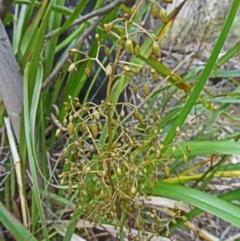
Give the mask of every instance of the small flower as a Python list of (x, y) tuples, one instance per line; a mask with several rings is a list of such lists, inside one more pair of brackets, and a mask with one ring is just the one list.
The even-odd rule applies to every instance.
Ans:
[(106, 72), (106, 76), (110, 76), (112, 73), (112, 65), (110, 62), (106, 67), (105, 74)]
[(69, 54), (71, 55), (75, 54), (79, 52), (79, 50), (75, 48), (73, 48), (69, 50)]
[(71, 72), (76, 72), (77, 71), (76, 66), (76, 65), (77, 64), (73, 63), (69, 65), (71, 66), (68, 67), (68, 72), (73, 73)]
[(62, 130), (58, 129), (57, 128), (55, 136), (58, 137), (60, 136), (61, 132), (61, 131)]
[(91, 132), (94, 138), (96, 138), (98, 134), (98, 127), (96, 123), (93, 123), (90, 127)]
[(136, 45), (134, 49), (134, 53), (136, 57), (139, 57), (140, 55), (140, 46), (138, 45)]
[(131, 39), (127, 39), (125, 43), (126, 49), (129, 54), (133, 54), (133, 44)]
[(104, 31), (108, 33), (109, 32), (111, 31), (113, 27), (113, 23), (111, 22), (107, 24), (104, 24)]
[(149, 86), (146, 84), (144, 84), (142, 88), (144, 96), (147, 97), (148, 96), (150, 91), (149, 90)]
[(157, 59), (158, 58), (160, 57), (160, 49), (159, 45), (157, 41), (154, 41), (152, 44), (152, 49), (153, 53)]
[(168, 20), (168, 18), (166, 10), (163, 8), (161, 8), (159, 14), (160, 17), (163, 23), (166, 24)]
[(74, 128), (75, 130), (74, 124), (71, 122), (70, 122), (67, 127), (68, 134), (71, 135), (74, 133)]
[(154, 19), (158, 19), (159, 15), (159, 11), (156, 5), (154, 4), (151, 9), (151, 13)]
[(133, 93), (136, 95), (138, 93), (138, 89), (136, 85), (132, 85), (131, 90), (132, 88)]
[(91, 74), (91, 72), (90, 68), (85, 68), (84, 72), (85, 72), (86, 77), (89, 78)]
[(104, 52), (105, 52), (105, 56), (108, 57), (110, 56), (110, 52), (109, 48), (105, 47)]

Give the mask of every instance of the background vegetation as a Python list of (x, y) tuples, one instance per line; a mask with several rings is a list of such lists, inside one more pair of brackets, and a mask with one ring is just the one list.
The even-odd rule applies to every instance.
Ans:
[[(228, 9), (224, 23), (219, 29), (204, 58), (200, 54), (205, 41), (205, 31), (193, 40), (197, 47), (184, 52), (178, 49), (171, 52), (169, 42), (172, 25), (187, 1), (167, 12), (155, 1), (137, 1), (135, 6), (128, 1), (114, 1), (104, 7), (104, 1), (97, 1), (92, 12), (79, 18), (87, 4), (81, 0), (74, 10), (64, 6), (64, 0), (47, 1), (14, 1), (15, 14), (0, 12), (5, 26), (13, 22), (12, 49), (1, 31), (0, 59), (7, 61), (0, 61), (1, 77), (0, 93), (2, 98), (0, 120), (1, 128), (0, 197), (0, 239), (5, 240), (96, 240), (102, 237), (125, 240), (204, 240), (223, 240), (227, 235), (238, 238), (240, 225), (239, 186), (240, 167), (238, 161), (240, 153), (239, 134), (239, 71), (232, 64), (240, 51), (240, 43), (232, 39), (230, 45), (222, 52), (239, 7), (239, 0), (232, 1)], [(98, 81), (102, 70), (106, 79), (107, 87), (103, 102), (95, 104), (91, 100), (90, 90)], [(204, 212), (210, 220), (218, 220), (234, 230), (223, 236), (223, 229), (212, 229), (201, 223), (205, 221)], [(118, 101), (123, 90), (135, 99), (132, 103)], [(88, 53), (82, 45), (94, 29), (96, 33), (92, 38)], [(86, 82), (92, 80), (83, 97), (79, 95)], [(14, 131), (13, 135), (6, 115), (10, 117)], [(201, 64), (194, 65), (196, 60), (202, 60)], [(214, 81), (222, 84), (217, 88)], [(62, 24), (63, 14), (67, 20)], [(154, 24), (149, 24), (155, 17)], [(119, 5), (124, 2), (129, 5)], [(106, 56), (101, 58), (103, 52)]]

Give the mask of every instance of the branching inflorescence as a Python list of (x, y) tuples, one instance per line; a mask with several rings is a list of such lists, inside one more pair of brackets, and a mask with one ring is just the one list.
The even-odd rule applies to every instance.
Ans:
[[(126, 12), (122, 17), (104, 25), (104, 31), (114, 36), (118, 42), (114, 62), (104, 66), (98, 58), (100, 49), (104, 48), (105, 55), (109, 57), (110, 49), (102, 43), (98, 33), (95, 37), (98, 43), (98, 50), (95, 58), (91, 57), (77, 49), (70, 49), (70, 55), (80, 54), (84, 56), (80, 61), (70, 63), (69, 72), (75, 71), (78, 65), (85, 61), (96, 61), (105, 72), (108, 79), (106, 98), (98, 105), (90, 102), (82, 104), (77, 97), (73, 98), (69, 95), (69, 102), (65, 102), (65, 116), (62, 122), (62, 128), (57, 130), (57, 136), (63, 132), (67, 133), (70, 139), (69, 143), (63, 151), (65, 157), (65, 164), (69, 166), (68, 170), (59, 175), (62, 185), (68, 185), (68, 193), (77, 196), (78, 208), (81, 212), (84, 219), (89, 220), (97, 224), (102, 222), (109, 223), (117, 227), (121, 227), (124, 219), (126, 228), (137, 228), (142, 234), (136, 235), (143, 238), (146, 232), (150, 232), (157, 236), (161, 230), (163, 222), (155, 212), (144, 205), (144, 197), (140, 206), (135, 200), (136, 196), (147, 197), (158, 180), (159, 171), (155, 172), (161, 167), (162, 175), (168, 176), (170, 171), (168, 165), (175, 153), (175, 146), (173, 145), (171, 155), (160, 154), (163, 146), (160, 142), (162, 131), (158, 124), (160, 117), (154, 111), (144, 118), (141, 112), (133, 105), (129, 103), (115, 103), (111, 101), (110, 95), (114, 81), (120, 81), (118, 77), (126, 74), (141, 75), (142, 80), (142, 86), (137, 86), (130, 79), (128, 84), (131, 86), (132, 92), (138, 98), (146, 99), (150, 92), (150, 88), (144, 77), (147, 72), (152, 76), (153, 81), (158, 81), (158, 75), (156, 70), (147, 65), (119, 59), (124, 45), (129, 57), (138, 58), (141, 54), (141, 47), (139, 41), (141, 35), (148, 36), (152, 40), (151, 53), (154, 58), (160, 58), (160, 49), (158, 39), (153, 33), (149, 33), (144, 27), (144, 22), (138, 24), (135, 20), (137, 14), (146, 1), (142, 1), (132, 7), (130, 17)], [(167, 12), (155, 1), (149, 1), (151, 5), (151, 14), (154, 19), (161, 19), (164, 25), (168, 20)], [(124, 122), (125, 114), (125, 107), (131, 109), (133, 114), (131, 121)], [(119, 23), (124, 25), (124, 29), (120, 35), (113, 27)], [(89, 79), (91, 75), (91, 70), (87, 67), (84, 72)], [(175, 208), (176, 217), (180, 217), (177, 207)], [(135, 240), (134, 234), (130, 239)], [(164, 221), (169, 224), (169, 219)], [(164, 1), (170, 4), (171, 1)], [(175, 130), (178, 135), (179, 130)]]

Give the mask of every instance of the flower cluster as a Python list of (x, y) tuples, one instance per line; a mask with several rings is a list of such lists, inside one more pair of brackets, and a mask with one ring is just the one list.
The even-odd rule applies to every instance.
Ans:
[[(62, 122), (62, 129), (57, 130), (57, 136), (62, 131), (69, 136), (69, 143), (63, 151), (65, 158), (65, 163), (69, 168), (59, 175), (62, 185), (68, 185), (68, 193), (76, 195), (78, 202), (77, 206), (81, 213), (83, 218), (97, 224), (101, 222), (109, 223), (120, 228), (124, 219), (128, 230), (134, 227), (141, 231), (141, 236), (131, 237), (133, 241), (148, 232), (158, 235), (162, 227), (164, 220), (160, 219), (156, 212), (145, 205), (143, 198), (141, 206), (136, 200), (137, 197), (147, 197), (151, 192), (158, 181), (159, 175), (167, 177), (171, 172), (168, 165), (176, 151), (173, 146), (171, 155), (160, 154), (163, 147), (161, 141), (162, 130), (159, 126), (160, 117), (156, 112), (148, 113), (147, 117), (134, 105), (127, 103), (111, 103), (109, 95), (113, 82), (121, 75), (129, 73), (133, 75), (141, 73), (141, 77), (147, 73), (151, 75), (154, 81), (158, 81), (158, 75), (156, 70), (148, 66), (130, 61), (119, 60), (120, 51), (124, 45), (128, 55), (139, 58), (141, 54), (141, 47), (138, 41), (140, 35), (145, 34), (152, 40), (150, 54), (156, 58), (160, 58), (160, 49), (157, 36), (144, 29), (144, 23), (138, 24), (134, 20), (141, 7), (146, 1), (139, 1), (139, 4), (132, 7), (130, 16), (125, 13), (123, 17), (104, 25), (104, 31), (116, 37), (119, 41), (114, 62), (104, 67), (98, 58), (99, 48), (104, 48), (106, 57), (110, 56), (110, 51), (107, 46), (103, 45), (98, 34), (94, 37), (98, 40), (98, 49), (96, 57), (92, 58), (76, 49), (70, 49), (70, 55), (78, 53), (84, 54), (85, 58), (70, 64), (69, 72), (74, 71), (79, 63), (84, 61), (95, 60), (105, 72), (109, 79), (106, 97), (99, 105), (92, 103), (80, 103), (78, 98), (69, 97), (69, 102), (65, 102), (65, 116)], [(145, 80), (141, 86), (136, 86), (130, 79), (129, 84), (134, 95), (146, 100), (150, 93), (150, 88)], [(154, 1), (151, 12), (154, 19), (160, 18), (164, 24), (169, 20), (165, 10)], [(114, 27), (119, 21), (126, 27), (120, 36), (114, 31)], [(132, 114), (129, 119), (125, 112), (126, 107), (130, 109)], [(91, 70), (86, 67), (85, 72), (87, 77), (91, 77)], [(180, 216), (176, 208), (176, 217)], [(172, 1), (164, 1), (170, 3)]]

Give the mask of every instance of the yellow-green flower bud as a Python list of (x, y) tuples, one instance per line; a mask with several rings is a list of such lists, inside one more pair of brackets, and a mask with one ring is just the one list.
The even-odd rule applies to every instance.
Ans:
[(112, 64), (111, 63), (106, 66), (106, 71), (105, 69), (106, 76), (110, 76), (112, 73)]
[(89, 68), (85, 68), (84, 72), (85, 72), (86, 77), (89, 78), (91, 73), (90, 69)]
[(136, 194), (137, 190), (135, 186), (133, 186), (132, 185), (131, 192), (133, 195)]
[(164, 172), (167, 177), (170, 175), (170, 170), (168, 166), (165, 166), (163, 169)]
[(99, 120), (100, 119), (100, 115), (98, 111), (96, 110), (94, 110), (93, 113), (93, 117), (95, 120)]
[(183, 162), (186, 163), (188, 162), (188, 157), (185, 153), (183, 156)]
[(99, 34), (95, 34), (95, 39), (98, 40), (99, 40), (100, 36), (99, 38)]
[(69, 54), (71, 55), (75, 54), (79, 52), (79, 50), (75, 48), (73, 48), (69, 50)]
[(131, 71), (130, 70), (129, 66), (125, 65), (123, 67), (123, 71), (127, 72)]
[(152, 44), (152, 49), (153, 53), (157, 59), (158, 58), (160, 57), (160, 49), (159, 45), (157, 41), (154, 41)]
[(73, 115), (70, 114), (69, 117), (69, 122), (72, 122), (73, 120)]
[(158, 74), (155, 72), (156, 73), (152, 73), (152, 77), (154, 81), (157, 81), (158, 79)]
[(117, 121), (114, 119), (113, 118), (111, 122), (113, 126), (116, 126), (117, 125)]
[(108, 57), (110, 56), (110, 52), (109, 48), (105, 47), (104, 52), (105, 52), (105, 56)]
[(138, 72), (138, 70), (131, 68), (130, 70), (133, 74), (137, 74)]
[(157, 81), (158, 79), (158, 75), (156, 71), (154, 70), (156, 69), (150, 68), (150, 72), (154, 81)]
[(123, 14), (123, 19), (126, 20), (129, 18), (129, 15), (126, 13)]
[(62, 131), (58, 128), (56, 131), (56, 132), (55, 136), (58, 137), (60, 136), (61, 132)]
[(136, 95), (138, 93), (138, 89), (136, 85), (133, 85), (131, 89), (132, 89), (133, 93)]
[(113, 23), (111, 22), (107, 24), (104, 24), (104, 31), (106, 32), (110, 32), (111, 31), (113, 27)]
[(151, 9), (151, 13), (154, 19), (158, 19), (159, 15), (159, 11), (158, 7), (154, 4)]
[(166, 10), (163, 8), (161, 8), (159, 14), (160, 17), (163, 23), (166, 24), (168, 20), (168, 16)]
[(188, 152), (189, 153), (191, 153), (191, 150), (190, 145), (189, 147), (187, 144), (186, 149)]
[(111, 146), (111, 150), (114, 150), (117, 146), (117, 142), (112, 142)]
[(89, 166), (83, 166), (82, 170), (82, 174), (85, 175), (89, 173), (91, 169)]
[(151, 70), (149, 70), (151, 74), (155, 73), (156, 72), (155, 69), (151, 68), (149, 69)]
[(140, 46), (138, 45), (136, 45), (134, 49), (134, 53), (136, 57), (139, 57), (140, 55)]
[(173, 224), (177, 224), (177, 223), (176, 219), (172, 219), (171, 221)]
[(133, 54), (133, 44), (131, 39), (127, 39), (125, 43), (126, 49), (129, 54)]
[(69, 65), (71, 66), (68, 67), (68, 72), (70, 72), (71, 73), (76, 71), (77, 69), (76, 70), (76, 65), (77, 64), (73, 63)]
[(134, 116), (137, 120), (139, 118), (140, 114), (140, 112), (138, 111), (134, 111)]
[(78, 118), (80, 115), (80, 111), (76, 111), (73, 116), (74, 118)]
[(74, 128), (75, 130), (74, 124), (71, 122), (70, 122), (67, 127), (68, 134), (71, 135), (74, 133)]
[(149, 86), (146, 84), (144, 84), (142, 88), (143, 93), (146, 98), (148, 96), (150, 91), (149, 90)]
[(129, 145), (132, 147), (134, 147), (135, 144), (133, 140), (131, 138), (129, 141)]
[(142, 124), (143, 122), (143, 115), (142, 117), (141, 113), (138, 119), (139, 123)]
[(120, 176), (122, 173), (121, 168), (119, 166), (116, 171), (118, 176)]
[(87, 126), (86, 122), (82, 122), (80, 126), (80, 131), (83, 132), (87, 131)]
[(138, 123), (142, 123), (143, 122), (143, 118), (139, 111), (135, 111), (134, 113), (134, 117), (140, 122)]
[(90, 127), (91, 132), (94, 138), (96, 138), (98, 134), (98, 127), (96, 123), (93, 123)]
[(64, 118), (63, 121), (63, 126), (66, 127), (68, 123), (67, 118)]

